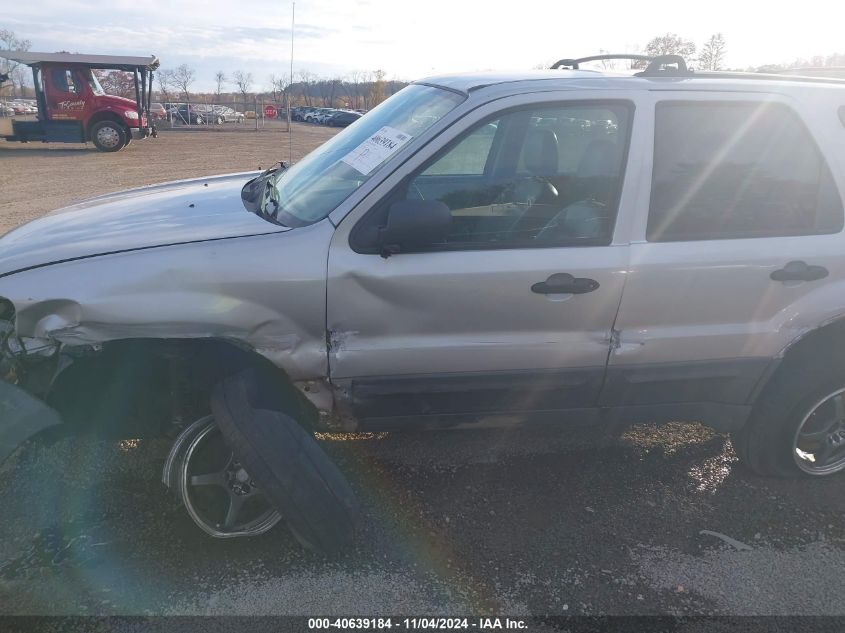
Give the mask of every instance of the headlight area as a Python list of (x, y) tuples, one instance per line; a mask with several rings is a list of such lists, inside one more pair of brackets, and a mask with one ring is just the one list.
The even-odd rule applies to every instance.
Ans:
[(137, 112), (132, 110), (127, 110), (123, 113), (125, 117), (126, 118), (132, 120), (136, 120), (139, 118)]
[(0, 380), (21, 386), (35, 394), (45, 393), (54, 375), (58, 360), (60, 344), (50, 340), (22, 337), (17, 335), (15, 322), (16, 314), (14, 304), (7, 299), (0, 297)]

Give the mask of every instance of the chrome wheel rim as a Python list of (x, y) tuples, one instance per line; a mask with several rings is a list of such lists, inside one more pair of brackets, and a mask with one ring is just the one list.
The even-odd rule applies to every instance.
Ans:
[(796, 465), (805, 473), (817, 476), (830, 475), (845, 470), (845, 387), (828, 395), (816, 402), (802, 420), (794, 436), (792, 451)]
[(245, 536), (254, 536), (267, 532), (281, 520), (281, 516), (268, 502), (248, 473), (225, 445), (219, 430), (210, 416), (206, 426), (196, 436), (187, 448), (180, 468), (179, 485), (182, 498), (189, 515), (204, 532), (216, 538), (229, 538)]
[(112, 147), (116, 147), (120, 142), (120, 136), (117, 130), (110, 126), (101, 127), (97, 132), (97, 139), (100, 145), (111, 148)]

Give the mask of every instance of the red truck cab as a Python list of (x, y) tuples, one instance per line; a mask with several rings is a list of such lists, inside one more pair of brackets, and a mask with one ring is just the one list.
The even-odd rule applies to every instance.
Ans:
[[(11, 133), (0, 131), (0, 135), (9, 140), (25, 142), (39, 140), (46, 142), (92, 142), (100, 151), (117, 151), (129, 144), (134, 136), (144, 137), (156, 135), (153, 119), (149, 112), (153, 70), (159, 66), (156, 57), (146, 58), (120, 57), (58, 53), (43, 53), (0, 51), (0, 55), (28, 65), (32, 68), (38, 110), (37, 121), (13, 121)], [(136, 100), (105, 94), (93, 72), (97, 68), (134, 72)]]
[[(133, 130), (147, 125), (146, 115), (142, 112), (140, 118), (135, 102), (125, 98), (106, 94), (90, 68), (62, 65), (44, 64), (41, 69), (46, 105), (47, 119), (53, 121), (78, 121), (82, 124), (83, 134), (98, 146), (103, 145), (108, 149), (112, 147), (122, 147), (131, 141)], [(109, 125), (97, 125), (108, 121)]]

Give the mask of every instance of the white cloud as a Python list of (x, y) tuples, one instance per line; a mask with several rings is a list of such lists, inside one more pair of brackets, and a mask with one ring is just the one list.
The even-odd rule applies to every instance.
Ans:
[[(297, 3), (296, 66), (320, 74), (343, 74), (353, 69), (385, 69), (391, 77), (413, 78), (436, 73), (493, 68), (526, 68), (563, 57), (591, 54), (601, 49), (630, 53), (655, 35), (672, 31), (700, 43), (715, 32), (724, 32), (728, 46), (727, 64), (740, 67), (845, 51), (841, 33), (845, 6), (821, 0), (805, 0), (797, 10), (779, 11), (770, 3), (713, 0), (708, 4), (682, 4), (665, 0), (637, 3), (624, 0), (574, 3), (534, 0), (506, 3), (477, 0), (372, 0), (357, 2), (326, 0), (319, 2), (301, 0)], [(113, 0), (106, 13), (98, 0), (41, 0), (32, 4), (16, 3), (4, 8), (0, 25), (14, 29), (19, 36), (31, 39), (35, 50), (66, 50), (99, 53), (156, 53), (167, 67), (185, 62), (198, 67), (200, 88), (209, 88), (214, 70), (244, 68), (261, 81), (271, 72), (283, 73), (289, 60), (290, 3), (262, 0), (241, 3), (228, 0)]]

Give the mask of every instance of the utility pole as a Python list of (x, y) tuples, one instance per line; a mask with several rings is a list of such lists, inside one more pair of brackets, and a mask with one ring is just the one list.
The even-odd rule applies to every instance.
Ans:
[[(289, 90), (292, 90), (293, 81), (294, 81), (293, 73), (294, 63), (293, 65), (294, 53), (294, 39), (295, 17), (295, 2), (292, 2), (292, 9), (291, 34), (290, 74), (289, 81)], [(292, 132), (291, 115), (290, 98), (288, 94), (287, 103), (287, 120), (289, 136), (289, 164), (292, 164)]]

